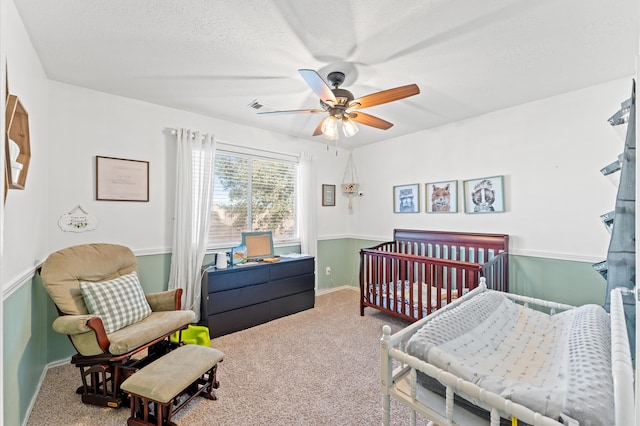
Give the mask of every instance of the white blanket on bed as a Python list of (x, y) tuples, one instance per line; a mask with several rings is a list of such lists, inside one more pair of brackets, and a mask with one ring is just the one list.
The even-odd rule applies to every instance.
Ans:
[[(609, 316), (600, 306), (588, 305), (552, 316), (515, 304), (499, 292), (486, 291), (435, 317), (416, 333), (409, 341), (407, 352), (475, 384), (552, 418), (558, 418), (562, 413), (579, 421), (581, 426), (614, 424), (613, 398), (611, 370)], [(481, 406), (477, 401), (470, 401)]]

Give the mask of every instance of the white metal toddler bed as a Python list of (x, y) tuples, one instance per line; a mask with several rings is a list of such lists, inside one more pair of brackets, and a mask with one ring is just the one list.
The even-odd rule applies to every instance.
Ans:
[(620, 426), (633, 424), (634, 413), (633, 372), (620, 289), (612, 290), (611, 316), (596, 304), (578, 307), (489, 290), (482, 279), (479, 287), (392, 336), (388, 326), (384, 326), (381, 344), (381, 378), (383, 398), (383, 426), (390, 423), (390, 397), (411, 408), (413, 426), (418, 412), (437, 425), (511, 425), (513, 417), (528, 425)]

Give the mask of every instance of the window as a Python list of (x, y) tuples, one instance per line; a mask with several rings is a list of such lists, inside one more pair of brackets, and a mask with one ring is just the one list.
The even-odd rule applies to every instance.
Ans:
[(209, 246), (222, 247), (236, 245), (240, 242), (242, 231), (272, 231), (275, 243), (298, 242), (298, 231), (296, 214), (297, 162), (242, 153), (217, 150), (214, 169), (214, 188), (211, 223), (209, 230)]

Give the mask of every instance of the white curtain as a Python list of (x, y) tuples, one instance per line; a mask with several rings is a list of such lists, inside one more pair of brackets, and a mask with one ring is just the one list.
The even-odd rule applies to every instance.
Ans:
[(317, 199), (317, 193), (314, 180), (312, 174), (312, 154), (305, 152), (300, 155), (300, 179), (299, 202), (299, 213), (301, 252), (316, 257), (317, 253), (317, 227), (316, 223), (317, 209), (316, 205)]
[(200, 132), (177, 128), (176, 183), (173, 243), (168, 289), (183, 288), (182, 308), (196, 312), (196, 321), (199, 321), (201, 294), (201, 269), (206, 249), (207, 237), (210, 221), (211, 205), (213, 193), (213, 174), (215, 155), (215, 141), (213, 135), (201, 135)]

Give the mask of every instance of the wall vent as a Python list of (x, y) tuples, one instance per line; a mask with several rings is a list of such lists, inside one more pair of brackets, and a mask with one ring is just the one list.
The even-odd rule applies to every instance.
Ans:
[(247, 106), (257, 112), (269, 112), (276, 111), (279, 110), (275, 107), (267, 104), (258, 100), (252, 100)]

